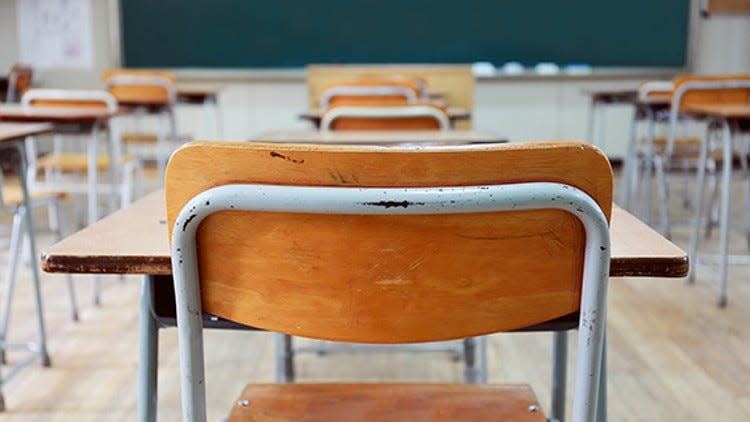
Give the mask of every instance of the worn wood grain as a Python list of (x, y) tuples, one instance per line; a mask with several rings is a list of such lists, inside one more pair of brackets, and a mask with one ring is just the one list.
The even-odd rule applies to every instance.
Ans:
[(365, 144), (370, 145), (389, 144), (442, 145), (481, 143), (495, 143), (508, 142), (505, 138), (493, 132), (476, 130), (448, 130), (444, 131), (424, 130), (415, 130), (403, 131), (399, 130), (379, 131), (339, 131), (335, 132), (311, 130), (276, 130), (262, 133), (256, 136), (253, 141), (277, 143), (343, 144)]
[[(203, 306), (206, 312), (243, 324), (288, 334), (347, 341), (386, 342), (436, 341), (522, 328), (576, 312), (579, 302), (585, 235), (577, 217), (558, 209), (515, 212), (398, 216), (225, 212), (214, 214), (202, 222), (197, 241), (199, 250), (223, 252), (200, 255)], [(545, 181), (574, 185), (594, 198), (609, 217), (611, 206), (612, 175), (608, 160), (599, 150), (582, 143), (499, 144), (483, 147), (432, 148), (420, 149), (281, 144), (196, 142), (175, 151), (166, 172), (167, 219), (171, 228), (179, 211), (194, 195), (210, 188), (230, 183), (249, 183), (309, 186), (371, 187), (441, 187)], [(303, 316), (317, 314), (314, 321)], [(278, 305), (289, 311), (276, 312)], [(470, 312), (478, 307), (484, 312)]]
[(414, 384), (251, 384), (246, 387), (232, 409), (228, 421), (350, 421), (355, 420), (366, 421), (494, 421), (543, 422), (545, 417), (531, 387), (524, 385)]

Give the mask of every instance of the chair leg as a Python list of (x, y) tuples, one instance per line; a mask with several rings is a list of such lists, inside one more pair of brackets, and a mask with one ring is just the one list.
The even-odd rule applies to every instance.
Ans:
[(292, 336), (279, 333), (274, 333), (276, 344), (276, 383), (287, 383), (294, 382), (295, 377), (294, 364), (294, 352), (292, 346)]
[(715, 160), (709, 160), (707, 170), (710, 176), (709, 180), (708, 189), (710, 193), (709, 200), (709, 210), (706, 222), (705, 233), (705, 238), (710, 238), (713, 230), (718, 224), (719, 220), (719, 204), (718, 199), (719, 191), (718, 174)]
[(707, 165), (707, 160), (712, 128), (711, 123), (707, 128), (705, 137), (700, 147), (700, 152), (697, 169), (697, 174), (693, 210), (693, 216), (690, 237), (690, 243), (688, 253), (690, 266), (687, 281), (689, 283), (694, 283), (696, 276), (698, 242), (704, 193), (705, 176)]
[(553, 356), (551, 404), (550, 409), (549, 420), (556, 420), (562, 422), (565, 416), (565, 402), (567, 375), (568, 331), (557, 331), (553, 333), (553, 339), (552, 352)]
[[(76, 297), (71, 274), (66, 274), (66, 282), (70, 305), (71, 318), (74, 322), (79, 320), (79, 315)], [(55, 200), (50, 207), (54, 210), (55, 219), (58, 223), (57, 227), (54, 231), (56, 241), (60, 241), (62, 238), (62, 227), (64, 227), (64, 222), (59, 201)]]
[[(21, 239), (21, 234), (24, 223), (23, 222), (25, 209), (21, 206), (13, 217), (10, 239), (8, 270), (3, 303), (2, 314), (0, 317), (0, 341), (4, 342), (7, 337), (9, 322), (16, 277)], [(6, 360), (5, 349), (0, 347), (0, 363), (5, 364)]]
[(665, 172), (665, 163), (664, 158), (659, 156), (654, 158), (654, 164), (658, 181), (658, 193), (660, 205), (659, 211), (660, 229), (661, 233), (669, 240), (671, 237), (668, 213), (668, 205), (667, 182)]
[(478, 380), (476, 364), (476, 338), (467, 338), (463, 340), (463, 345), (464, 353), (463, 351), (464, 363), (464, 381), (467, 383), (477, 383)]
[(743, 186), (743, 201), (745, 220), (745, 231), (747, 246), (750, 251), (750, 168), (748, 162), (748, 141), (750, 141), (750, 135), (742, 141), (740, 152), (740, 161), (742, 170)]

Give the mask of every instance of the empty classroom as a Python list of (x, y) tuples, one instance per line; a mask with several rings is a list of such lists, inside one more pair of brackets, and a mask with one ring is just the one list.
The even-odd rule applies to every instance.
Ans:
[(0, 421), (114, 420), (509, 421), (742, 421), (750, 419), (750, 306), (750, 8), (744, 1), (714, 0), (612, 3), (402, 2), (293, 2), (98, 0), (0, 0)]

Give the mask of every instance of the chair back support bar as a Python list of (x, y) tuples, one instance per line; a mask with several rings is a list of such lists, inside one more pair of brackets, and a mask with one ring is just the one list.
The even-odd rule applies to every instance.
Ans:
[(672, 81), (647, 81), (640, 85), (637, 92), (638, 101), (645, 104), (655, 97), (670, 96), (674, 86)]
[[(183, 375), (183, 403), (185, 420), (202, 420), (204, 391), (202, 357), (201, 315), (204, 311), (247, 325), (306, 337), (374, 343), (400, 343), (453, 339), (521, 328), (579, 311), (581, 329), (575, 390), (596, 394), (609, 263), (608, 217), (611, 203), (611, 169), (600, 151), (580, 143), (427, 149), (422, 150), (294, 145), (197, 143), (176, 151), (167, 170), (168, 220), (172, 227), (172, 252)], [(595, 413), (595, 401), (575, 400), (574, 420), (588, 420)], [(298, 180), (295, 171), (275, 172), (257, 165), (263, 159), (278, 169), (301, 167), (308, 180)], [(418, 173), (433, 169), (415, 181), (397, 171), (405, 164)], [(214, 162), (221, 155), (225, 160), (221, 170), (203, 167), (206, 159)], [(360, 163), (354, 174), (345, 166)]]
[(173, 105), (176, 101), (175, 76), (170, 72), (145, 70), (141, 71), (135, 70), (110, 70), (105, 72), (103, 78), (106, 89), (116, 97), (119, 103), (138, 105), (146, 104), (168, 106)]
[(402, 106), (364, 107), (360, 106), (337, 106), (329, 109), (321, 118), (320, 130), (326, 131), (334, 130), (450, 130), (450, 121), (445, 111), (432, 105), (408, 105)]
[(365, 85), (361, 86), (347, 85), (333, 86), (325, 90), (320, 101), (320, 109), (325, 110), (331, 106), (340, 105), (376, 105), (393, 104), (397, 105), (413, 103), (417, 101), (418, 89), (405, 86), (383, 85)]
[(116, 98), (107, 91), (97, 90), (76, 90), (54, 89), (31, 89), (24, 94), (21, 101), (22, 105), (38, 107), (95, 107), (105, 108), (110, 111), (116, 111), (118, 107)]

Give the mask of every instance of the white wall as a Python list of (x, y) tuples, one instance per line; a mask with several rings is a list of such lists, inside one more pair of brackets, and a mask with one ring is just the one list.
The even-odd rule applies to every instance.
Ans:
[[(634, 88), (646, 77), (642, 74), (629, 77), (604, 78), (496, 79), (478, 81), (475, 94), (474, 126), (479, 129), (496, 131), (514, 141), (549, 139), (584, 139), (586, 135), (588, 99), (583, 93), (584, 89), (621, 89)], [(220, 99), (224, 116), (225, 138), (244, 139), (267, 130), (308, 127), (295, 116), (305, 107), (307, 95), (304, 78), (251, 78), (216, 81), (224, 87)], [(696, 73), (750, 72), (750, 16), (713, 16), (708, 19), (699, 18), (697, 8), (698, 0), (691, 0), (693, 4), (688, 63)], [(116, 64), (110, 42), (110, 0), (92, 0), (95, 38), (95, 67), (87, 71), (42, 71), (37, 73), (37, 81), (41, 86), (76, 88), (99, 87), (102, 70)], [(15, 0), (0, 0), (0, 69), (8, 69), (18, 58), (15, 13)], [(605, 148), (610, 156), (623, 156), (629, 128), (630, 111), (629, 107), (614, 107), (604, 112), (607, 136)], [(213, 138), (213, 132), (208, 130), (200, 108), (183, 107), (177, 112), (181, 131), (203, 138)], [(182, 80), (190, 79), (183, 74)]]

